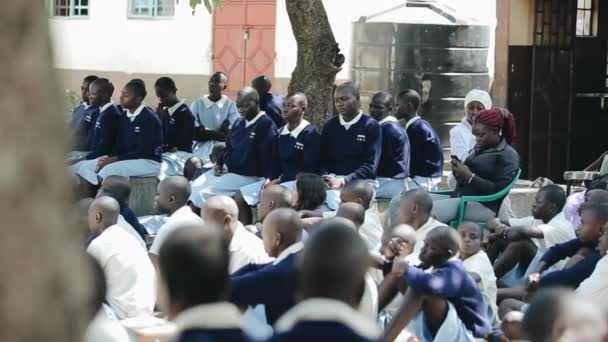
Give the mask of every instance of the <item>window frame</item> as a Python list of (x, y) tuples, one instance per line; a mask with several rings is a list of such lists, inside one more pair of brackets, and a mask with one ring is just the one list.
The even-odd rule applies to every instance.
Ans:
[[(49, 12), (51, 18), (58, 19), (88, 19), (91, 14), (91, 5), (90, 7), (91, 0), (86, 0), (88, 5), (83, 5), (80, 3), (84, 0), (65, 0), (68, 4), (68, 15), (60, 15), (56, 14), (57, 2), (62, 0), (50, 0)], [(88, 10), (86, 15), (76, 14), (76, 10), (81, 11), (84, 9)], [(78, 2), (78, 5), (75, 4)]]
[(133, 14), (134, 4), (135, 0), (127, 0), (127, 17), (130, 21), (131, 19), (136, 20), (173, 20), (175, 17), (176, 4), (175, 0), (171, 0), (173, 4), (173, 13), (170, 15), (158, 15), (159, 5), (161, 0), (145, 0), (149, 3), (148, 7), (152, 12), (152, 14)]
[[(589, 27), (583, 26), (583, 33), (579, 35), (578, 27), (575, 27), (575, 33), (577, 38), (596, 38), (597, 34), (598, 12), (597, 14), (598, 5), (597, 0), (581, 0), (585, 3), (583, 7), (579, 7), (579, 2), (580, 0), (576, 0), (576, 17), (578, 22), (579, 13), (583, 13), (583, 18), (585, 13), (589, 12)], [(586, 7), (587, 1), (589, 1), (590, 7)], [(585, 29), (589, 30), (588, 34), (584, 33)]]

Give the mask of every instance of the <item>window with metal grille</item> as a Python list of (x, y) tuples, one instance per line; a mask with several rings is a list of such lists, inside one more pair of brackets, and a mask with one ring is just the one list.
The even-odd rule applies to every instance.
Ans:
[(175, 0), (129, 0), (129, 16), (137, 18), (156, 17), (171, 17), (174, 15), (175, 7)]
[(58, 17), (87, 17), (89, 14), (89, 0), (52, 0), (52, 15)]
[(595, 0), (577, 0), (577, 8), (576, 31), (576, 35), (580, 37), (590, 37), (595, 36), (595, 13), (596, 7)]

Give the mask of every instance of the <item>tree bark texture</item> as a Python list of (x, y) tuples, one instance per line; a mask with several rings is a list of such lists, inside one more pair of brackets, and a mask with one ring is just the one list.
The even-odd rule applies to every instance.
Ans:
[(64, 162), (67, 131), (59, 106), (61, 97), (52, 66), (46, 7), (41, 1), (3, 0), (0, 16), (0, 109), (2, 120), (0, 127), (0, 214), (2, 221), (2, 237), (0, 241), (0, 261), (2, 275), (0, 281), (0, 341), (81, 341), (84, 328), (90, 318), (89, 293), (91, 286), (80, 232), (75, 230), (69, 182)]
[(288, 14), (291, 24), (293, 33), (297, 43), (297, 63), (292, 75), (288, 90), (290, 92), (303, 92), (308, 96), (308, 102), (307, 119), (320, 128), (333, 111), (332, 95), (336, 74), (340, 71), (343, 61), (343, 55), (339, 54), (339, 49), (333, 34), (322, 0), (285, 0)]

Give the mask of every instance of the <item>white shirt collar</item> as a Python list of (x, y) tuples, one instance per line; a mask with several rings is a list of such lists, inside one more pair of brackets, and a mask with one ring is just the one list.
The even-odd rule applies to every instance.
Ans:
[(374, 340), (379, 338), (381, 334), (381, 330), (374, 322), (345, 303), (336, 300), (325, 298), (311, 298), (299, 303), (280, 318), (275, 325), (275, 332), (280, 333), (285, 332), (291, 329), (300, 322), (305, 321), (331, 321), (340, 323), (354, 331), (357, 335)]
[(388, 116), (381, 120), (379, 122), (380, 125), (386, 122), (398, 122), (399, 120), (393, 116), (392, 115), (388, 115)]
[(173, 320), (177, 327), (179, 332), (191, 329), (239, 329), (242, 325), (242, 316), (237, 307), (230, 303), (224, 302), (213, 303), (195, 306), (187, 309), (183, 311)]
[(204, 103), (205, 107), (209, 108), (215, 105), (217, 105), (220, 109), (223, 108), (224, 104), (230, 99), (225, 95), (222, 95), (220, 99), (218, 101), (214, 102), (209, 99), (207, 94), (207, 96), (202, 96), (203, 105)]
[(229, 252), (233, 252), (239, 249), (241, 245), (241, 241), (244, 237), (241, 235), (249, 233), (240, 222), (237, 222), (237, 227), (234, 232), (231, 240), (229, 246)]
[(126, 114), (127, 117), (133, 122), (138, 115), (142, 112), (145, 107), (145, 105), (143, 102), (135, 111), (134, 113), (130, 113), (129, 109), (125, 110)]
[(406, 126), (406, 129), (412, 124), (416, 121), (420, 119), (421, 119), (421, 117), (417, 115), (416, 116), (409, 120), (407, 122), (405, 128)]
[(281, 131), (280, 135), (285, 135), (290, 134), (292, 137), (297, 138), (302, 131), (310, 124), (307, 120), (302, 120), (302, 121), (294, 130), (290, 131), (288, 129), (288, 125), (286, 124)]
[(304, 246), (303, 242), (300, 241), (290, 246), (279, 254), (277, 258), (273, 261), (273, 265), (275, 265), (282, 261), (292, 254), (299, 252)]
[(265, 115), (265, 112), (263, 111), (261, 111), (250, 121), (245, 120), (245, 126), (248, 127), (255, 123), (258, 119), (264, 115)]
[(112, 103), (111, 101), (107, 103), (100, 108), (100, 113), (103, 112), (111, 106), (113, 105), (113, 101)]
[(178, 102), (178, 103), (171, 107), (167, 108), (167, 110), (170, 116), (172, 116), (177, 109), (182, 105), (184, 104), (184, 101), (182, 100)]
[(339, 120), (341, 125), (347, 130), (353, 125), (357, 123), (361, 118), (364, 112), (360, 111), (359, 112), (351, 121), (347, 122), (344, 119), (342, 115), (339, 115)]
[(86, 102), (82, 102), (83, 107), (85, 110), (91, 107), (93, 105), (89, 104), (85, 103)]

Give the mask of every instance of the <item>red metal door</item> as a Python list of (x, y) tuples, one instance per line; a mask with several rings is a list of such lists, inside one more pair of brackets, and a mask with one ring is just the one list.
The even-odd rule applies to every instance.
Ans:
[(229, 77), (227, 95), (234, 97), (238, 90), (244, 86), (250, 84), (251, 79), (259, 75), (264, 74), (272, 78), (274, 77), (275, 43), (276, 9), (276, 0), (222, 0), (222, 7), (214, 12), (213, 45), (213, 65), (214, 71), (224, 71)]

